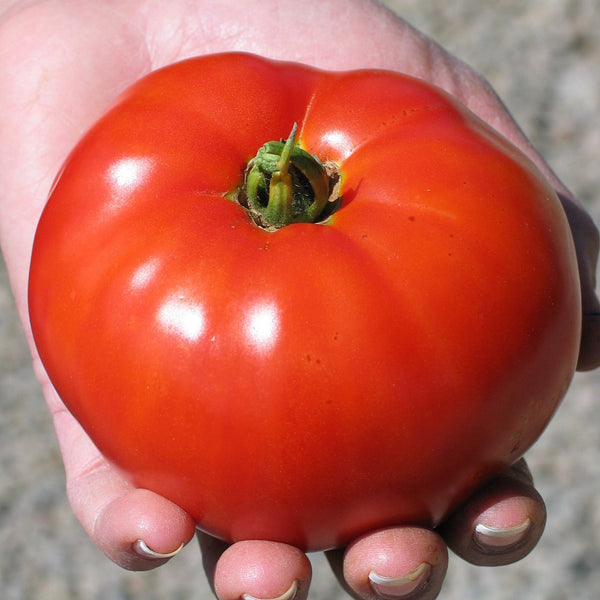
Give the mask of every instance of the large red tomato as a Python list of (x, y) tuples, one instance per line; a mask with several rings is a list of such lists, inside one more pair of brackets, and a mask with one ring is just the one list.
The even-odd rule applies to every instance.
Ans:
[(191, 59), (152, 73), (125, 92), (74, 149), (56, 181), (38, 227), (31, 266), (29, 296), (32, 327), (41, 358), (60, 396), (103, 453), (139, 486), (161, 493), (191, 513), (202, 529), (228, 540), (259, 538), (284, 541), (309, 550), (338, 546), (367, 530), (395, 523), (437, 524), (478, 485), (519, 458), (543, 431), (570, 383), (578, 354), (580, 315), (578, 274), (569, 228), (556, 194), (527, 158), (450, 96), (419, 80), (385, 71), (326, 72), (243, 54), (224, 54)]

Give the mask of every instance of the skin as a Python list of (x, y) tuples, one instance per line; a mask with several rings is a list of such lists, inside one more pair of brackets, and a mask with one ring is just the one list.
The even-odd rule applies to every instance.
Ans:
[[(592, 221), (529, 143), (488, 84), (464, 64), (374, 2), (363, 0), (323, 0), (318, 3), (299, 3), (293, 0), (249, 2), (196, 0), (166, 2), (137, 0), (26, 1), (0, 3), (0, 128), (3, 140), (0, 150), (0, 239), (17, 305), (31, 349), (36, 372), (53, 418), (67, 474), (67, 492), (73, 510), (95, 544), (118, 565), (131, 570), (149, 570), (169, 560), (137, 553), (135, 543), (140, 538), (155, 552), (168, 554), (193, 538), (195, 530), (191, 517), (165, 499), (148, 491), (133, 489), (106, 463), (54, 392), (37, 357), (28, 324), (26, 297), (29, 258), (35, 227), (54, 176), (71, 147), (121, 90), (153, 69), (193, 55), (228, 50), (245, 50), (280, 59), (295, 60), (330, 69), (381, 67), (415, 74), (448, 90), (530, 156), (558, 191), (569, 219), (577, 247), (582, 289), (584, 320), (579, 368), (588, 370), (600, 364), (600, 351), (594, 276), (599, 237)], [(398, 527), (366, 535), (343, 550), (332, 551), (327, 556), (343, 587), (356, 598), (376, 598), (368, 573), (394, 579), (411, 574), (425, 562), (430, 565), (426, 579), (408, 598), (431, 599), (437, 597), (446, 571), (448, 547), (473, 564), (500, 565), (519, 560), (535, 546), (544, 527), (545, 509), (522, 462), (474, 496), (436, 532), (414, 527)], [(296, 584), (296, 599), (307, 598), (310, 581), (310, 562), (297, 548), (268, 542), (242, 542), (229, 547), (204, 535), (198, 535), (207, 575), (218, 598), (234, 600), (244, 594), (259, 598), (277, 598)], [(528, 519), (532, 523), (522, 539), (486, 548), (473, 542), (475, 524), (504, 529), (520, 525)]]

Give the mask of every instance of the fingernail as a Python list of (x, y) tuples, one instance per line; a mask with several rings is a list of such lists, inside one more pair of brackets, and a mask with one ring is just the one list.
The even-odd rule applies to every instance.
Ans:
[(176, 555), (183, 549), (184, 545), (183, 542), (175, 551), (168, 553), (162, 553), (156, 552), (150, 548), (148, 546), (142, 539), (136, 541), (133, 545), (133, 547), (136, 553), (145, 558), (156, 559), (165, 559), (170, 558)]
[(528, 517), (523, 523), (512, 527), (502, 528), (496, 528), (488, 526), (482, 523), (477, 524), (475, 528), (475, 539), (478, 544), (484, 548), (501, 549), (516, 545), (524, 539), (530, 528), (531, 522)]
[(369, 573), (370, 584), (374, 592), (381, 598), (385, 600), (397, 600), (410, 594), (420, 588), (424, 588), (428, 581), (431, 571), (431, 566), (427, 563), (422, 563), (419, 567), (407, 575), (398, 577), (385, 577), (380, 575), (373, 571)]
[(292, 584), (288, 590), (281, 595), (276, 598), (270, 599), (260, 599), (253, 596), (249, 594), (243, 594), (242, 597), (243, 600), (293, 600), (297, 594), (298, 588), (298, 583), (295, 579)]

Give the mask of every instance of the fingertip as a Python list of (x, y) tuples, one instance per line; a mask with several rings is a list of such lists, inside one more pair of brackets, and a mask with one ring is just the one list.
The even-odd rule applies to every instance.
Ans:
[(496, 566), (510, 564), (523, 558), (533, 550), (542, 535), (546, 520), (546, 511), (544, 501), (528, 479), (517, 473), (511, 472), (493, 482), (458, 510), (444, 524), (440, 530), (449, 547), (459, 556), (474, 565), (487, 566)]
[(111, 501), (96, 518), (92, 535), (98, 547), (114, 562), (125, 569), (138, 571), (149, 570), (161, 565), (178, 554), (194, 535), (195, 525), (190, 516), (181, 508), (164, 498), (147, 490), (135, 489)]
[(307, 597), (312, 574), (311, 564), (306, 555), (297, 548), (282, 543), (254, 540), (236, 543), (226, 548), (217, 559), (213, 573), (208, 573), (209, 579), (212, 578), (214, 592), (219, 600), (286, 600), (303, 600)]
[(446, 572), (448, 559), (447, 549), (442, 539), (433, 531), (418, 527), (397, 527), (382, 530), (366, 535), (352, 543), (347, 549), (344, 556), (342, 573), (346, 586), (355, 596), (366, 599), (379, 598), (409, 598), (413, 600), (431, 600), (439, 594)]

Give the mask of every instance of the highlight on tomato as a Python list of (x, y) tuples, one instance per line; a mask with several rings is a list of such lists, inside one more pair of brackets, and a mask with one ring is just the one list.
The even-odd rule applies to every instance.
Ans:
[(479, 486), (521, 457), (543, 431), (567, 390), (576, 365), (581, 319), (578, 274), (569, 226), (554, 190), (525, 156), (448, 94), (421, 80), (387, 71), (328, 72), (238, 52), (193, 58), (153, 72), (124, 92), (72, 151), (55, 182), (35, 235), (29, 287), (30, 320), (40, 357), (58, 393), (104, 455), (135, 485), (160, 493), (188, 511), (204, 531), (229, 541), (257, 538), (287, 542), (308, 551), (337, 547), (377, 527), (406, 523), (436, 526)]

